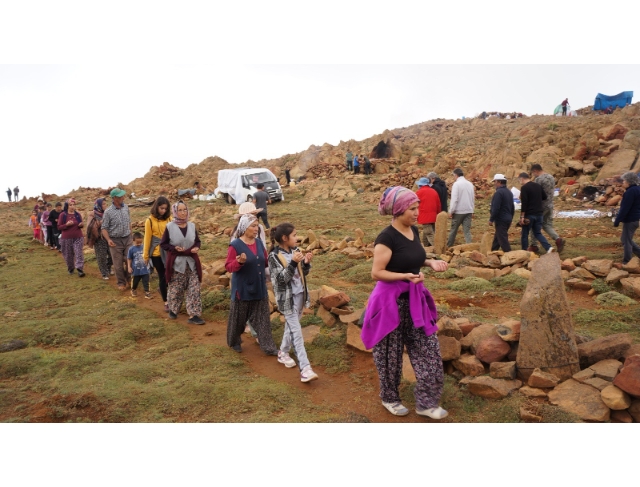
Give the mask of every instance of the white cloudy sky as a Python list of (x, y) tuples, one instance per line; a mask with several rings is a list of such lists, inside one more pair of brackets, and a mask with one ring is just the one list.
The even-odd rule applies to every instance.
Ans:
[[(20, 186), (22, 195), (32, 196), (42, 192), (63, 194), (79, 186), (108, 186), (144, 175), (151, 166), (167, 161), (182, 168), (215, 154), (233, 163), (277, 157), (327, 142), (336, 145), (340, 140), (363, 139), (380, 132), (436, 118), (458, 118), (486, 111), (518, 111), (528, 114), (548, 114), (567, 96), (574, 109), (592, 104), (596, 93), (614, 94), (633, 89), (640, 97), (640, 65), (563, 64), (565, 59), (575, 62), (602, 61), (598, 56), (572, 56), (570, 41), (576, 36), (557, 36), (548, 46), (536, 41), (537, 55), (513, 55), (532, 46), (503, 33), (476, 35), (469, 28), (441, 29), (438, 33), (405, 15), (404, 21), (419, 28), (406, 43), (399, 42), (405, 31), (371, 25), (372, 19), (382, 23), (380, 15), (365, 15), (357, 36), (350, 22), (322, 30), (318, 25), (289, 23), (285, 34), (273, 24), (260, 23), (261, 6), (236, 31), (215, 22), (216, 41), (225, 45), (221, 56), (193, 56), (193, 32), (209, 24), (193, 16), (194, 25), (180, 25), (178, 29), (185, 38), (177, 46), (167, 40), (173, 33), (157, 39), (156, 50), (148, 49), (143, 33), (154, 29), (146, 24), (135, 38), (114, 35), (117, 31), (98, 23), (91, 50), (65, 33), (74, 19), (60, 19), (58, 31), (45, 22), (49, 6), (45, 4), (34, 28), (52, 32), (52, 37), (41, 36), (39, 45), (27, 39), (21, 56), (13, 51), (1, 58), (0, 72), (0, 186)], [(482, 51), (482, 39), (503, 44), (502, 51)], [(454, 53), (450, 58), (443, 55), (445, 42)], [(395, 12), (384, 15), (386, 21), (401, 17)], [(321, 20), (336, 22), (335, 18), (318, 14)], [(0, 27), (11, 28), (5, 16)], [(541, 61), (561, 64), (521, 64)], [(319, 43), (315, 36), (323, 32), (325, 36)], [(158, 22), (172, 13), (167, 10)]]

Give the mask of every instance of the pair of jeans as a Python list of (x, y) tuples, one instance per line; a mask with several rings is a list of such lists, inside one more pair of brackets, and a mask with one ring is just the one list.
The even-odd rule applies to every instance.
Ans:
[(621, 239), (620, 239), (623, 245), (623, 263), (626, 264), (630, 261), (633, 255), (640, 257), (640, 247), (633, 241), (633, 237), (635, 233), (639, 226), (639, 222), (637, 220), (632, 222), (624, 222), (622, 230)]
[(289, 353), (293, 345), (299, 365), (301, 371), (310, 365), (307, 355), (302, 334), (300, 320), (304, 305), (304, 293), (293, 294), (293, 309), (289, 312), (284, 314), (286, 320), (282, 342), (280, 348), (281, 352)]
[(526, 215), (530, 222), (528, 225), (522, 225), (521, 242), (522, 250), (527, 250), (529, 246), (528, 241), (529, 233), (531, 230), (537, 241), (539, 241), (544, 249), (548, 252), (551, 246), (547, 240), (542, 234), (541, 231), (543, 219), (543, 215)]
[[(551, 208), (547, 208), (543, 211), (543, 215), (542, 230), (555, 242), (559, 237), (559, 236), (553, 227), (553, 207), (549, 207)], [(535, 236), (531, 235), (531, 245), (535, 246), (538, 242)]]
[(265, 210), (264, 210), (259, 213), (255, 216), (259, 219), (258, 220), (261, 218), (263, 222), (266, 229), (269, 229), (270, 227), (268, 221), (267, 211)]
[(448, 238), (447, 247), (452, 247), (455, 242), (456, 235), (461, 224), (462, 225), (464, 234), (465, 242), (467, 244), (472, 242), (472, 237), (470, 231), (473, 213), (466, 214), (453, 214), (452, 219), (451, 230)]

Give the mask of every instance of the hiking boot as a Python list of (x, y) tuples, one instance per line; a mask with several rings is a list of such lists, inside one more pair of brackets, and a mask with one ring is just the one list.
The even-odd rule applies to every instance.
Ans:
[(188, 323), (198, 325), (204, 325), (205, 323), (205, 321), (201, 319), (198, 315), (194, 316), (187, 321)]
[(137, 297), (137, 290), (133, 289), (131, 291), (131, 296), (133, 297)]
[(277, 357), (278, 362), (285, 365), (285, 367), (290, 368), (295, 367), (296, 365), (295, 361), (288, 355), (290, 354), (280, 351), (278, 353), (278, 359)]
[(78, 276), (81, 277), (85, 277), (85, 274), (82, 269), (77, 269), (78, 273)]
[(399, 402), (394, 403), (390, 403), (382, 402), (382, 404), (388, 411), (394, 415), (399, 416), (405, 416), (409, 414), (409, 413), (408, 409)]
[(532, 245), (528, 247), (527, 251), (537, 253), (539, 252), (539, 247), (537, 246)]
[(565, 240), (559, 237), (555, 240), (555, 241), (557, 248), (558, 253), (562, 252), (564, 248), (565, 244)]
[(435, 408), (426, 409), (422, 410), (416, 409), (416, 413), (421, 416), (430, 417), (428, 418), (439, 420), (444, 418), (448, 416), (448, 412), (439, 406)]
[(300, 373), (301, 381), (305, 383), (308, 382), (318, 379), (318, 375), (312, 370), (310, 366), (308, 366)]
[(153, 297), (151, 293), (152, 292), (146, 291), (145, 292), (145, 299), (152, 299)]
[(169, 318), (173, 320), (177, 319), (177, 315), (171, 311), (169, 311)]

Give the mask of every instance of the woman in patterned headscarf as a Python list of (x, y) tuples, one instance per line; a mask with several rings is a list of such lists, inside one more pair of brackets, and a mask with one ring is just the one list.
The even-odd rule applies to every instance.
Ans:
[(403, 349), (406, 348), (417, 379), (414, 393), (416, 400), (416, 414), (442, 420), (449, 413), (438, 405), (443, 389), (444, 377), (436, 326), (437, 316), (434, 299), (424, 285), (424, 277), (420, 267), (428, 266), (437, 271), (444, 271), (449, 267), (446, 262), (427, 258), (416, 224), (419, 211), (419, 200), (414, 192), (404, 187), (399, 186), (387, 189), (381, 199), (379, 206), (379, 214), (392, 216), (392, 223), (381, 232), (375, 240), (373, 262), (371, 275), (377, 282), (368, 302), (361, 335), (364, 345), (368, 348), (373, 348), (373, 359), (379, 374), (382, 405), (394, 415), (403, 416), (410, 412), (401, 402), (398, 390), (402, 373)]
[(100, 198), (95, 201), (93, 210), (89, 215), (88, 219), (86, 241), (87, 245), (94, 248), (96, 259), (101, 275), (104, 280), (108, 280), (111, 266), (111, 258), (107, 241), (103, 237), (101, 231), (102, 220), (104, 212), (108, 205), (106, 199)]
[(170, 319), (176, 319), (182, 305), (183, 300), (186, 300), (186, 309), (189, 316), (188, 324), (204, 325), (205, 321), (201, 318), (202, 308), (200, 289), (200, 284), (202, 280), (202, 269), (198, 254), (201, 244), (194, 223), (188, 221), (189, 213), (187, 206), (182, 200), (171, 206), (172, 221), (167, 224), (159, 246), (166, 251), (165, 275), (168, 283), (167, 302)]
[(257, 217), (250, 213), (246, 213), (240, 218), (236, 231), (238, 237), (230, 242), (225, 266), (227, 271), (233, 273), (231, 284), (231, 304), (228, 321), (227, 334), (228, 346), (232, 348), (237, 352), (241, 352), (241, 336), (247, 322), (250, 321), (257, 334), (260, 348), (268, 355), (277, 356), (278, 350), (274, 343), (271, 331), (269, 302), (266, 281), (267, 255), (265, 245), (258, 236), (259, 226)]
[(60, 240), (61, 250), (67, 266), (69, 274), (73, 274), (76, 269), (80, 278), (86, 276), (83, 270), (84, 264), (84, 256), (83, 252), (84, 238), (82, 230), (83, 224), (82, 217), (76, 210), (76, 203), (75, 199), (71, 198), (65, 203), (63, 211), (58, 218), (58, 228), (61, 232)]

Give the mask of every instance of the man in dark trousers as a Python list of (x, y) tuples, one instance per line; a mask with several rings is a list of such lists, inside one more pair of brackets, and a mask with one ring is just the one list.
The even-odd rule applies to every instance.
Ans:
[[(531, 173), (534, 178), (534, 182), (541, 185), (547, 197), (543, 202), (543, 219), (542, 228), (551, 239), (555, 241), (557, 250), (559, 253), (563, 251), (565, 240), (560, 237), (553, 227), (554, 196), (555, 188), (555, 179), (551, 174), (544, 172), (541, 165), (536, 163), (531, 166)], [(538, 248), (536, 239), (532, 236), (531, 247), (537, 252)]]
[(566, 116), (567, 112), (568, 98), (567, 98), (561, 103), (562, 107), (562, 116)]
[(19, 188), (17, 185), (13, 190), (14, 197), (14, 201), (17, 202), (18, 200)]
[(431, 186), (438, 194), (440, 199), (441, 207), (441, 211), (447, 212), (448, 210), (447, 202), (448, 192), (445, 182), (439, 178), (438, 174), (434, 172), (430, 172), (427, 176), (431, 182)]
[[(640, 215), (640, 181), (637, 174), (633, 172), (626, 172), (621, 176), (623, 181), (622, 185), (625, 190), (621, 202), (620, 209), (614, 223), (614, 227), (618, 227), (620, 222), (624, 223), (621, 236), (621, 241), (623, 245), (623, 256), (622, 265), (626, 265), (631, 259), (633, 255), (640, 257), (640, 247), (633, 240), (633, 236), (639, 225)], [(623, 267), (618, 264), (613, 264), (617, 268)]]
[(522, 228), (521, 241), (522, 249), (532, 251), (528, 244), (529, 231), (532, 229), (533, 234), (543, 247), (547, 253), (552, 252), (553, 250), (546, 238), (542, 235), (541, 231), (543, 219), (543, 201), (547, 197), (542, 187), (538, 184), (530, 180), (529, 176), (526, 172), (522, 172), (518, 177), (521, 185), (521, 191), (520, 195), (521, 203), (521, 213), (519, 223)]
[(10, 187), (9, 187), (6, 192), (7, 192), (8, 200), (10, 203), (12, 200), (12, 191)]
[(495, 236), (493, 241), (491, 250), (494, 251), (501, 249), (505, 252), (511, 252), (511, 247), (508, 238), (508, 231), (512, 222), (515, 210), (512, 193), (507, 187), (507, 178), (502, 174), (499, 173), (494, 176), (493, 180), (496, 191), (492, 199), (491, 203), (489, 225), (495, 226)]
[(256, 215), (258, 219), (262, 218), (262, 220), (266, 229), (270, 228), (268, 221), (267, 210), (267, 205), (272, 203), (269, 195), (264, 189), (264, 184), (259, 182), (256, 186), (258, 190), (253, 196), (256, 209), (260, 210)]

